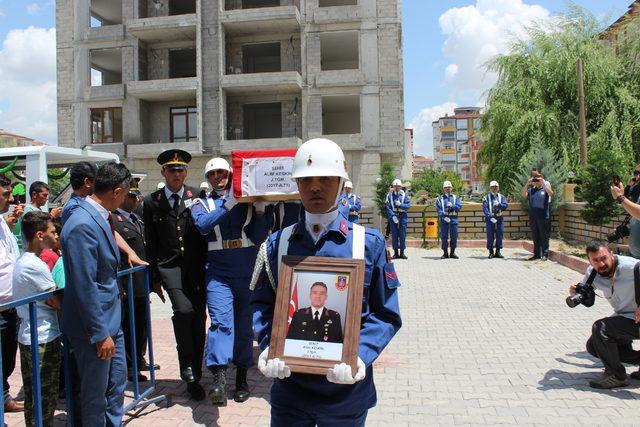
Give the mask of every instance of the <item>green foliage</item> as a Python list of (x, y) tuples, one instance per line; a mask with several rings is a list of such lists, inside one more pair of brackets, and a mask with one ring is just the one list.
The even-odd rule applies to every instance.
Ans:
[(555, 195), (552, 199), (551, 207), (552, 211), (556, 209), (560, 206), (560, 193), (566, 180), (566, 170), (562, 162), (554, 154), (552, 150), (545, 147), (540, 144), (533, 144), (521, 159), (518, 165), (518, 170), (514, 177), (508, 182), (510, 190), (507, 194), (509, 194), (513, 200), (519, 200), (525, 207), (529, 205), (526, 197), (522, 197), (522, 188), (531, 176), (532, 169), (535, 168), (542, 173), (545, 179), (550, 183)]
[[(578, 102), (576, 60), (581, 57), (584, 65), (584, 79), (589, 161), (598, 161), (596, 157), (606, 154), (596, 148), (600, 141), (606, 141), (611, 150), (622, 152), (628, 158), (636, 158), (640, 152), (640, 68), (636, 61), (639, 49), (636, 36), (627, 51), (618, 56), (597, 37), (604, 28), (591, 14), (573, 5), (569, 14), (558, 18), (552, 29), (537, 25), (528, 29), (528, 39), (514, 42), (509, 54), (497, 57), (487, 67), (498, 74), (498, 82), (489, 92), (481, 130), (484, 140), (478, 159), (485, 167), (485, 177), (505, 184), (502, 190), (509, 194), (519, 191), (518, 180), (513, 180), (514, 165), (520, 165), (522, 156), (534, 145), (539, 144), (549, 149), (567, 170), (572, 170), (581, 175), (579, 160), (579, 106)], [(596, 184), (598, 180), (588, 179), (583, 186), (597, 186), (586, 190), (586, 194), (596, 194), (599, 188)]]
[(422, 190), (426, 191), (429, 197), (434, 198), (442, 193), (442, 186), (444, 181), (447, 180), (451, 181), (454, 194), (460, 195), (464, 187), (464, 182), (460, 176), (453, 171), (448, 171), (425, 169), (412, 183), (412, 191), (415, 193)]
[(64, 169), (50, 168), (48, 171), (48, 184), (50, 188), (50, 199), (54, 198), (70, 183), (68, 169)]
[(376, 179), (375, 186), (375, 194), (374, 201), (379, 212), (381, 216), (386, 216), (385, 200), (388, 193), (391, 185), (395, 177), (393, 166), (389, 163), (384, 162), (381, 166), (379, 178)]

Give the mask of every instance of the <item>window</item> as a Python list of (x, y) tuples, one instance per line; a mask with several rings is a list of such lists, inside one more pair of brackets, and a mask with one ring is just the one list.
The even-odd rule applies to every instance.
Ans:
[(280, 43), (262, 43), (258, 44), (248, 44), (242, 46), (243, 71), (245, 73), (279, 72), (281, 68)]
[(242, 0), (242, 8), (245, 9), (257, 8), (268, 7), (275, 7), (280, 6), (280, 0)]
[(357, 134), (361, 133), (360, 110), (360, 95), (348, 95), (346, 96), (322, 96), (322, 127), (324, 135), (345, 134)]
[(473, 128), (474, 130), (478, 130), (481, 126), (481, 119), (479, 118), (474, 118), (473, 121)]
[(465, 128), (465, 130), (458, 130), (457, 133), (457, 140), (461, 141), (465, 141), (468, 140), (468, 132)]
[(98, 86), (120, 84), (122, 83), (122, 50), (119, 48), (110, 48), (108, 49), (97, 49), (89, 51), (91, 86)]
[(173, 49), (169, 51), (169, 78), (179, 78), (196, 77), (196, 49)]
[(359, 33), (352, 31), (342, 31), (340, 32), (329, 32), (320, 34), (321, 48), (321, 70), (336, 70), (359, 69)]
[(269, 103), (247, 104), (243, 104), (243, 129), (244, 139), (282, 138), (282, 107), (280, 102), (275, 103)]
[(171, 0), (169, 3), (169, 15), (173, 15), (192, 14), (196, 13), (196, 0)]
[(454, 125), (454, 120), (452, 119), (445, 119), (443, 120), (442, 121), (442, 127), (453, 127)]
[(453, 131), (443, 131), (441, 134), (442, 139), (453, 139), (455, 136), (455, 132)]
[(107, 143), (122, 142), (123, 123), (122, 120), (122, 108), (102, 108), (98, 109), (90, 109), (91, 129), (91, 144)]
[(197, 140), (197, 107), (176, 107), (170, 109), (171, 123), (171, 142), (188, 142)]
[(458, 130), (467, 130), (468, 125), (467, 120), (467, 119), (456, 120), (456, 126)]
[(319, 7), (323, 7), (342, 6), (353, 5), (357, 5), (357, 0), (319, 0)]
[(123, 23), (123, 9), (122, 0), (90, 0), (90, 28), (121, 24)]

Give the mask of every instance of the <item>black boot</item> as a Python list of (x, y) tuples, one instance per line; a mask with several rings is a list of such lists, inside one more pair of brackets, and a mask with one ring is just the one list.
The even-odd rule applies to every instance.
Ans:
[(234, 395), (234, 401), (239, 403), (244, 402), (248, 399), (250, 395), (249, 386), (247, 382), (247, 369), (245, 368), (237, 367), (236, 374), (236, 387)]
[(209, 397), (213, 405), (223, 407), (227, 405), (226, 386), (226, 374), (227, 366), (215, 366), (211, 368), (211, 370), (213, 377), (213, 387), (209, 393)]
[(399, 258), (399, 254), (397, 250), (394, 250), (394, 252), (393, 259), (397, 259)]
[(403, 259), (408, 259), (408, 258), (405, 254), (404, 250), (401, 250), (400, 253), (400, 258)]
[(449, 255), (447, 250), (445, 248), (443, 251), (443, 256), (442, 254), (441, 259), (444, 259), (449, 258)]
[(489, 249), (489, 253), (488, 258), (490, 259), (494, 258), (494, 254), (493, 249)]
[(450, 253), (449, 257), (453, 259), (457, 259), (459, 258), (455, 253), (455, 249), (452, 249)]
[(496, 251), (495, 256), (495, 258), (504, 258), (504, 257), (501, 253), (499, 247)]

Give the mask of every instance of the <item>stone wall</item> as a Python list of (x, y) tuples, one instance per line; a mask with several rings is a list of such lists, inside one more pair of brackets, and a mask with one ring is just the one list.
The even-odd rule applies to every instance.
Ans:
[(624, 219), (624, 215), (619, 216), (608, 224), (601, 226), (595, 226), (587, 224), (580, 215), (580, 210), (584, 207), (585, 203), (579, 202), (562, 205), (559, 217), (559, 225), (563, 238), (570, 242), (585, 243), (592, 239), (603, 238), (608, 234), (614, 231), (615, 227), (619, 225)]

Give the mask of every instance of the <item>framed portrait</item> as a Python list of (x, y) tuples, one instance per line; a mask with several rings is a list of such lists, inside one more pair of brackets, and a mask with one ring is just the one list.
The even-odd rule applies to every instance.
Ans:
[(269, 358), (278, 358), (287, 364), (293, 372), (326, 375), (328, 369), (343, 362), (351, 366), (353, 376), (357, 371), (357, 363), (361, 318), (365, 260), (325, 257), (304, 257), (284, 256), (282, 260), (277, 291), (269, 354)]

